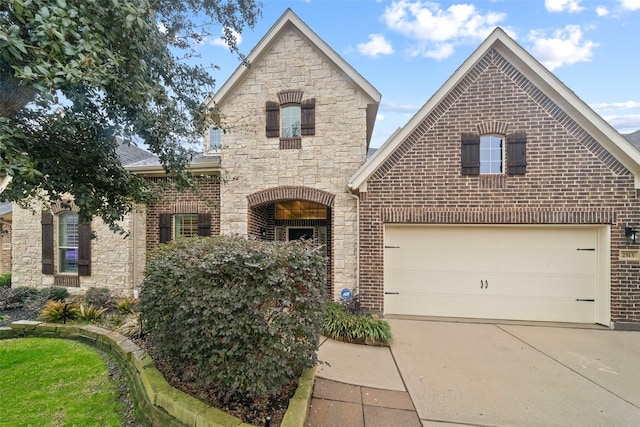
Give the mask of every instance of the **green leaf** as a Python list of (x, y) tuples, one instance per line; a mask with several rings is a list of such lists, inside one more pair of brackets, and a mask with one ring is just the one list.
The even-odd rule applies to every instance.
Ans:
[(64, 0), (57, 0), (57, 3), (59, 7), (65, 9), (67, 6), (66, 1)]

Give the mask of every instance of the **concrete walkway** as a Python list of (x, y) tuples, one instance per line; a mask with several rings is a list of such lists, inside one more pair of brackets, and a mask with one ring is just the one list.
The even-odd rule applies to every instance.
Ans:
[(611, 331), (605, 328), (537, 323), (533, 324), (477, 323), (451, 320), (427, 321), (389, 319), (395, 339), (390, 348), (365, 346), (326, 340), (320, 345), (319, 360), (327, 363), (316, 368), (316, 382), (307, 420), (308, 426), (475, 426), (640, 426), (640, 332)]

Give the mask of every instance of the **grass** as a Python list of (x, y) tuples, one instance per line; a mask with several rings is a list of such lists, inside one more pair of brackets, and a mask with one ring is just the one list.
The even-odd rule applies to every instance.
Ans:
[(93, 349), (79, 342), (59, 339), (39, 338), (20, 338), (0, 341), (0, 390), (4, 390), (0, 405), (0, 426), (123, 426), (124, 419), (118, 399), (118, 386), (116, 382), (110, 381), (108, 368), (103, 358)]
[(362, 313), (354, 313), (342, 304), (330, 302), (326, 306), (327, 310), (323, 324), (322, 331), (324, 335), (336, 339), (340, 339), (349, 342), (361, 342), (387, 345), (392, 339), (392, 335), (389, 323), (382, 319), (373, 318), (369, 315)]

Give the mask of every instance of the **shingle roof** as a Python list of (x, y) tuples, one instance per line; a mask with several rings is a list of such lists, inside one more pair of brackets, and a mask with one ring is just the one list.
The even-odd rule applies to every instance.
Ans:
[(132, 144), (128, 144), (120, 140), (120, 142), (117, 153), (121, 161), (124, 166), (152, 159), (155, 159), (157, 163), (157, 157), (153, 154)]
[(640, 130), (639, 130), (632, 133), (623, 135), (633, 146), (639, 150), (640, 150)]

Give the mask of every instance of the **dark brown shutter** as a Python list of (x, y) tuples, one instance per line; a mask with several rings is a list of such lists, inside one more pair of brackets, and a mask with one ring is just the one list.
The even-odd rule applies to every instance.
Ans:
[(159, 215), (159, 243), (167, 243), (171, 241), (172, 235), (171, 230), (172, 218), (172, 214), (164, 213)]
[(461, 171), (462, 175), (479, 175), (480, 171), (480, 137), (478, 134), (470, 133), (462, 133), (461, 158)]
[(266, 137), (279, 137), (279, 113), (280, 107), (278, 103), (270, 101), (267, 101), (266, 106)]
[(310, 135), (315, 135), (315, 99), (309, 99), (311, 100), (304, 101), (301, 105), (301, 136)]
[(91, 222), (85, 222), (80, 224), (79, 223), (78, 248), (78, 276), (91, 276)]
[(205, 237), (209, 237), (211, 234), (211, 215), (207, 213), (198, 213), (198, 236)]
[(42, 236), (42, 258), (41, 262), (42, 266), (42, 274), (54, 274), (54, 252), (53, 215), (49, 212), (42, 212), (41, 216)]
[(508, 157), (507, 164), (507, 173), (514, 175), (522, 175), (526, 173), (526, 168), (527, 164), (526, 157), (526, 132), (516, 132), (506, 136)]

